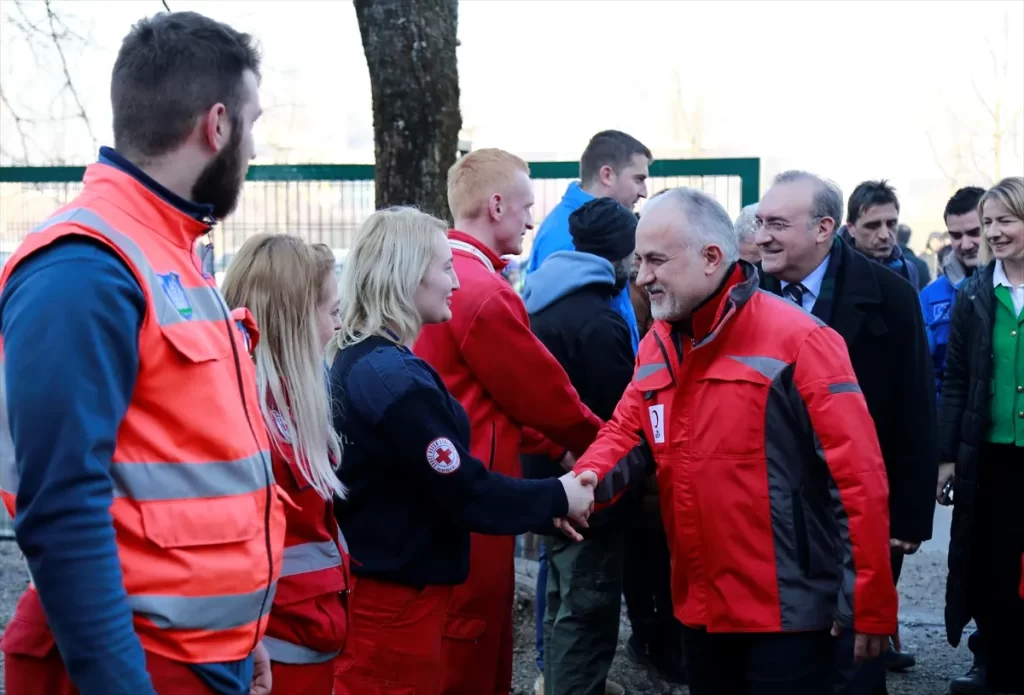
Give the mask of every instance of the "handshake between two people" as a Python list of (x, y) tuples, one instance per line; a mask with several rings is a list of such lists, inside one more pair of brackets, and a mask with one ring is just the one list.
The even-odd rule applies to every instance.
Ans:
[(576, 527), (588, 528), (588, 518), (593, 510), (595, 489), (599, 481), (597, 475), (592, 471), (586, 471), (578, 475), (571, 470), (575, 460), (569, 453), (562, 461), (562, 465), (568, 472), (559, 478), (565, 492), (568, 502), (568, 512), (566, 517), (554, 519), (554, 526), (574, 541), (580, 541), (584, 539)]

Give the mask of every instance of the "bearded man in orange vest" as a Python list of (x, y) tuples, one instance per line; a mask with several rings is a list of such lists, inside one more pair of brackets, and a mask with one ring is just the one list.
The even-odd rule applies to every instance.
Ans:
[(251, 128), (261, 112), (258, 94), (260, 58), (252, 37), (195, 13), (168, 13), (138, 22), (124, 40), (114, 66), (111, 92), (115, 149), (101, 148), (98, 162), (86, 168), (82, 193), (29, 234), (0, 273), (0, 490), (33, 579), (2, 639), (8, 695), (49, 694), (270, 693), (269, 662), (261, 645), (282, 562), (285, 527), (283, 504), (273, 477), (248, 343), (198, 254), (195, 242), (235, 208), (254, 148)]

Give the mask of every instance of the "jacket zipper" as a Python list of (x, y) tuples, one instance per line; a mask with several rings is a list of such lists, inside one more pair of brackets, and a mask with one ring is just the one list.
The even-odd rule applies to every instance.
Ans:
[(810, 574), (810, 550), (805, 517), (799, 490), (794, 489), (791, 491), (792, 511), (794, 524), (795, 544), (798, 558), (798, 564), (805, 576)]
[[(273, 586), (274, 562), (270, 527), (271, 519), (272, 491), (268, 464), (266, 460), (263, 467), (266, 493), (265, 498), (264, 533), (265, 547), (267, 556), (268, 583), (261, 602), (260, 611), (257, 617), (252, 652), (256, 649), (260, 641), (259, 636), (263, 621), (263, 614)], [(232, 348), (235, 366), (237, 384), (242, 406), (251, 435), (258, 451), (260, 451), (259, 441), (247, 404), (238, 351), (234, 338), (235, 330), (225, 304), (221, 302), (221, 310), (228, 332), (228, 339)]]

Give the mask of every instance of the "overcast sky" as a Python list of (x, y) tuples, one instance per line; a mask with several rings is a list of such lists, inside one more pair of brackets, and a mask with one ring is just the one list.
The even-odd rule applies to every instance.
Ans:
[[(575, 159), (593, 131), (620, 127), (645, 141), (662, 157), (687, 152), (678, 112), (702, 122), (700, 145), (706, 156), (760, 156), (766, 176), (788, 167), (807, 168), (833, 178), (848, 192), (862, 178), (891, 178), (906, 198), (917, 197), (917, 209), (907, 201), (905, 219), (932, 226), (942, 219), (935, 200), (949, 185), (936, 163), (936, 154), (957, 183), (989, 183), (993, 121), (974, 89), (1009, 122), (1014, 115), (1024, 123), (1024, 2), (963, 1), (708, 2), (661, 0), (466, 0), (459, 4), (459, 65), (465, 133), (476, 147), (499, 146), (536, 159)], [(168, 0), (172, 10), (197, 10), (256, 34), (264, 45), (265, 77), (261, 94), (268, 111), (257, 133), (261, 164), (275, 161), (372, 162), (372, 122), (369, 81), (354, 12), (349, 2), (324, 0)], [(119, 43), (135, 19), (162, 9), (158, 0), (56, 0), (53, 4), (88, 41), (69, 50), (70, 70), (100, 145), (110, 141), (109, 72)], [(0, 0), (0, 76), (5, 94), (23, 117), (74, 108), (65, 97), (52, 104), (64, 81), (52, 52), (37, 50), (42, 67), (6, 16), (16, 14), (11, 0)], [(59, 121), (35, 127), (34, 138), (53, 157), (84, 164), (93, 157), (91, 141), (79, 124)], [(1004, 140), (1002, 175), (1024, 170), (1024, 134)], [(0, 117), (0, 142), (8, 152), (21, 150), (9, 112)], [(974, 134), (983, 145), (960, 145), (961, 172), (956, 173), (954, 145)], [(1007, 66), (1007, 76), (994, 69), (990, 47)]]

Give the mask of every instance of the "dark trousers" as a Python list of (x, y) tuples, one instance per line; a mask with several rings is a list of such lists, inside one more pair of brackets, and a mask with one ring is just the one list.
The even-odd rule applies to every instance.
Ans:
[(986, 641), (988, 686), (996, 692), (1024, 693), (1024, 628), (1024, 602), (1019, 595), (1024, 549), (1024, 516), (1021, 499), (1024, 494), (1024, 449), (1010, 445), (985, 444), (979, 453), (979, 477), (975, 511), (975, 539), (971, 559), (971, 578), (973, 610), (976, 622)]
[(983, 666), (987, 665), (987, 641), (982, 630), (978, 627), (968, 638), (968, 648), (973, 654), (975, 666)]
[(741, 634), (736, 633), (710, 634), (703, 630), (683, 626), (682, 632), (689, 672), (690, 695), (826, 695), (831, 688), (833, 643), (828, 630), (793, 633)]
[(535, 593), (535, 638), (536, 664), (539, 671), (543, 674), (544, 668), (544, 618), (546, 610), (546, 592), (548, 572), (547, 541), (541, 541), (541, 548), (538, 563), (538, 569)]
[(546, 612), (544, 619), (544, 675), (545, 695), (604, 695), (605, 683), (617, 647), (620, 617), (624, 555), (624, 537), (622, 533), (609, 531), (580, 542), (554, 538), (547, 540), (548, 567)]
[(835, 672), (833, 695), (883, 695), (887, 692), (886, 685), (886, 670), (884, 656), (859, 664), (854, 663), (855, 632), (847, 630), (834, 640), (835, 658)]
[(674, 617), (672, 604), (669, 551), (664, 530), (660, 524), (645, 527), (639, 524), (627, 532), (625, 552), (625, 567), (623, 588), (627, 611), (634, 637), (650, 653), (680, 656), (681, 650), (681, 626)]
[[(835, 682), (834, 695), (887, 695), (886, 672), (884, 657), (858, 664), (854, 663), (854, 646), (855, 634), (851, 631), (845, 631), (835, 642)], [(891, 568), (894, 582), (898, 582), (901, 574), (905, 556), (901, 553), (891, 550), (890, 554)]]

